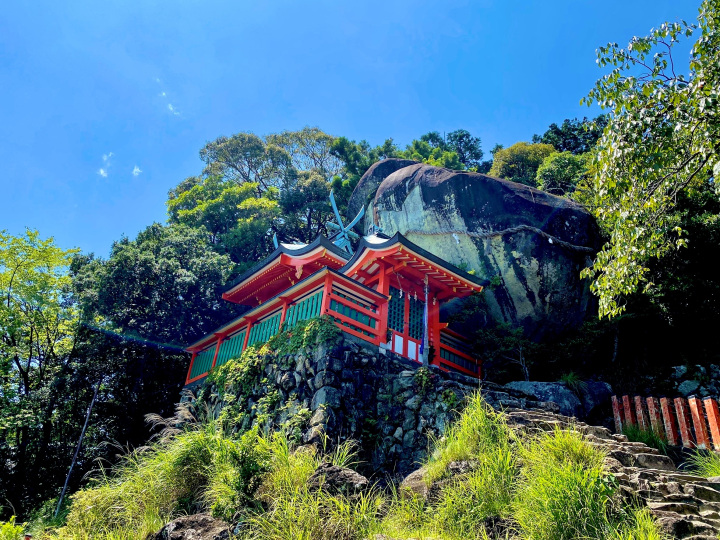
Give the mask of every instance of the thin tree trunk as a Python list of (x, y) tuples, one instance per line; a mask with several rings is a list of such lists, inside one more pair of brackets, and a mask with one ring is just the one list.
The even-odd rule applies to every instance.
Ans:
[(53, 517), (56, 518), (61, 507), (64, 496), (66, 492), (70, 477), (78, 456), (87, 427), (92, 410), (93, 407), (96, 400), (100, 384), (102, 379), (98, 381), (95, 387), (93, 397), (88, 408), (84, 424), (75, 451), (60, 497)]

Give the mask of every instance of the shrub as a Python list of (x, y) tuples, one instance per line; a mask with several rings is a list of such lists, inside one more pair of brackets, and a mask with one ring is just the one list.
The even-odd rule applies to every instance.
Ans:
[(557, 431), (541, 436), (524, 447), (522, 453), (523, 466), (522, 480), (514, 506), (514, 516), (526, 537), (553, 540), (581, 538), (602, 538), (608, 527), (608, 514), (613, 488), (614, 477), (606, 476), (602, 468), (603, 453), (586, 443), (577, 432)]
[(378, 513), (383, 499), (373, 490), (351, 498), (330, 495), (323, 490), (309, 490), (308, 479), (320, 464), (327, 461), (339, 466), (347, 466), (354, 458), (351, 445), (342, 443), (331, 453), (323, 456), (310, 449), (302, 448), (294, 453), (284, 437), (277, 435), (263, 442), (270, 457), (269, 470), (259, 491), (259, 495), (267, 506), (266, 510), (254, 513), (248, 517), (245, 538), (263, 540), (360, 540), (366, 538), (377, 526)]
[(588, 387), (587, 383), (582, 380), (577, 374), (571, 371), (560, 377), (559, 381), (565, 384), (569, 390), (579, 396), (586, 391)]
[(23, 532), (23, 527), (15, 524), (15, 516), (13, 516), (6, 522), (0, 522), (0, 540), (17, 540)]
[(210, 507), (214, 514), (225, 519), (233, 519), (240, 510), (254, 504), (253, 494), (259, 482), (260, 474), (267, 469), (267, 457), (255, 431), (250, 431), (237, 440), (230, 438), (219, 427), (217, 422), (210, 421), (204, 425), (190, 429), (176, 436), (159, 442), (149, 449), (132, 453), (108, 475), (103, 472), (93, 485), (74, 494), (66, 526), (58, 531), (59, 537), (80, 538), (90, 537), (137, 538), (157, 530), (180, 513), (191, 511), (200, 506)]

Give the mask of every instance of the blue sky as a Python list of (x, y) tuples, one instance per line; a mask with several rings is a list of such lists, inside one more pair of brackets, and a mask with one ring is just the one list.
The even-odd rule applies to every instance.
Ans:
[(55, 239), (63, 248), (76, 247), (107, 257), (112, 241), (124, 235), (132, 236), (154, 221), (165, 221), (166, 191), (203, 168), (197, 153), (207, 140), (245, 130), (261, 134), (315, 125), (332, 134), (379, 143), (390, 136), (402, 145), (426, 132), (464, 128), (481, 137), (486, 154), (497, 143), (508, 145), (544, 131), (549, 124), (571, 117), (597, 114), (578, 103), (602, 73), (595, 65), (595, 48), (612, 40), (622, 44), (666, 20), (695, 20), (699, 0), (443, 1), (244, 1), (44, 1), (6, 3), (0, 16), (0, 152), (2, 200), (0, 228), (18, 235), (27, 226)]

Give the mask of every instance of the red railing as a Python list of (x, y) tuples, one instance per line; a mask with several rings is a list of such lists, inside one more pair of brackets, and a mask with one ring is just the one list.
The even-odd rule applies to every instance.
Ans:
[(443, 328), (440, 332), (440, 343), (433, 363), (444, 369), (455, 370), (467, 375), (474, 377), (481, 377), (481, 368), (480, 363), (472, 357), (466, 347), (466, 339), (458, 333), (453, 331), (448, 328)]
[(709, 397), (702, 399), (693, 396), (687, 399), (679, 397), (674, 399), (635, 396), (631, 399), (627, 394), (620, 398), (612, 395), (611, 401), (616, 432), (621, 433), (625, 426), (636, 426), (644, 430), (652, 430), (665, 437), (670, 445), (680, 445), (689, 448), (711, 449), (711, 444), (715, 451), (720, 451), (720, 411), (716, 400)]

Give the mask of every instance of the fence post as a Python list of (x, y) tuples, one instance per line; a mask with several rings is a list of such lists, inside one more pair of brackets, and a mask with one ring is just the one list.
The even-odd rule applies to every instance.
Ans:
[(713, 444), (715, 451), (720, 451), (720, 413), (717, 402), (712, 398), (708, 397), (704, 399), (704, 405), (712, 437)]
[(624, 412), (625, 420), (626, 425), (631, 426), (635, 426), (636, 422), (635, 415), (632, 407), (631, 406), (629, 397), (625, 394), (622, 398)]
[(659, 404), (657, 399), (653, 397), (648, 397), (646, 400), (649, 417), (651, 426), (653, 431), (659, 435), (663, 433), (662, 421), (661, 421)]
[(664, 397), (660, 399), (661, 409), (663, 418), (663, 422), (665, 429), (665, 433), (669, 444), (675, 446), (678, 444), (678, 434), (672, 408), (672, 405), (667, 398)]
[(613, 414), (615, 426), (616, 433), (622, 433), (622, 406), (617, 397), (614, 394), (611, 398)]
[(701, 449), (708, 449), (710, 445), (702, 404), (698, 398), (692, 395), (689, 399), (689, 405), (692, 416), (696, 440), (696, 446)]
[(692, 448), (693, 444), (690, 423), (689, 411), (684, 398), (675, 398), (674, 402), (683, 446), (687, 448)]
[(641, 430), (648, 430), (650, 426), (647, 415), (644, 410), (642, 397), (636, 395), (634, 399), (635, 405), (636, 415), (639, 426)]

